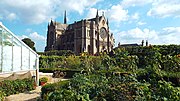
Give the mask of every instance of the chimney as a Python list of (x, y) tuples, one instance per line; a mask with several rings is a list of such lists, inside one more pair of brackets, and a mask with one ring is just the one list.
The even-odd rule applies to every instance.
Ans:
[(142, 46), (144, 46), (144, 40), (142, 40)]
[(146, 40), (146, 46), (148, 46), (148, 40)]

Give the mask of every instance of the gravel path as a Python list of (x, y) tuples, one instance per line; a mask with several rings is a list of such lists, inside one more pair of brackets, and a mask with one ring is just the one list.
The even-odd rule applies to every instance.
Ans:
[(29, 92), (27, 92), (13, 95), (11, 95), (5, 98), (5, 101), (35, 101), (40, 97), (41, 87), (40, 85), (39, 87), (35, 88), (37, 89)]

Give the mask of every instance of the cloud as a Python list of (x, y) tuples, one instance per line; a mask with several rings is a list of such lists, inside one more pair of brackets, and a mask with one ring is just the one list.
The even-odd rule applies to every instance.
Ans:
[(65, 10), (72, 11), (76, 11), (80, 14), (82, 14), (84, 10), (84, 9), (92, 7), (92, 6), (101, 1), (104, 1), (102, 0), (68, 0), (68, 2), (66, 2), (63, 0), (58, 0), (60, 1), (56, 0), (57, 2), (56, 1), (57, 5), (58, 6)]
[(96, 17), (97, 9), (95, 8), (90, 8), (86, 17), (86, 18), (90, 19), (88, 18)]
[(31, 33), (29, 35), (30, 39), (31, 39), (35, 42), (35, 46), (38, 52), (39, 51), (44, 51), (46, 44), (46, 37), (41, 35), (36, 32)]
[(139, 19), (139, 13), (134, 13), (131, 17), (132, 19), (137, 20)]
[(63, 0), (25, 0), (1, 0), (0, 5), (1, 18), (4, 18), (4, 20), (16, 20), (17, 18), (24, 23), (33, 24), (39, 24), (45, 22), (49, 19), (52, 18), (54, 19), (61, 15), (65, 10), (74, 12), (74, 11), (79, 13), (82, 14), (84, 10), (85, 9), (91, 7), (97, 3), (98, 2), (103, 1), (101, 0), (68, 0), (67, 2)]
[(122, 31), (115, 35), (116, 44), (120, 42), (121, 44), (130, 43), (139, 43), (140, 45), (141, 40), (148, 40), (150, 44), (179, 44), (180, 42), (179, 38), (180, 36), (180, 27), (168, 27), (162, 28), (162, 29), (158, 31), (152, 30), (145, 28), (146, 29), (141, 29), (137, 27), (138, 28), (131, 29), (126, 31)]
[[(116, 22), (119, 23), (123, 21), (127, 21), (129, 16), (128, 15), (128, 10), (124, 10), (122, 6), (118, 4), (119, 5), (114, 5), (112, 6), (108, 9), (102, 9), (98, 10), (98, 14), (101, 15), (102, 15), (102, 12), (104, 12), (106, 17), (112, 22)], [(90, 8), (87, 15), (87, 18), (91, 18), (96, 16), (97, 10), (96, 8)]]
[(26, 35), (18, 36), (21, 40), (25, 38), (29, 38), (33, 41), (35, 42), (35, 47), (37, 50), (38, 51), (44, 51), (45, 46), (46, 42), (46, 37), (41, 35), (36, 32), (31, 32), (33, 33), (29, 33), (29, 35)]
[(34, 33), (30, 33), (29, 36), (31, 38), (34, 40), (43, 41), (47, 40), (46, 39), (44, 36), (40, 35), (36, 32), (32, 32)]
[(145, 25), (147, 23), (145, 22), (140, 21), (136, 24), (139, 26)]
[(24, 31), (27, 33), (31, 33), (33, 30), (30, 28), (28, 28)]
[(180, 27), (165, 27), (167, 28), (163, 28), (161, 34), (160, 39), (162, 39), (162, 42), (166, 44), (180, 44), (180, 39), (179, 41), (180, 35)]
[(10, 13), (7, 17), (7, 19), (11, 21), (16, 19), (17, 17), (15, 13)]
[(104, 11), (105, 15), (107, 12), (107, 10), (97, 9), (95, 8), (89, 8), (88, 13), (86, 17), (87, 19), (90, 18), (96, 17), (97, 11), (98, 10), (98, 15), (101, 16)]
[(0, 14), (0, 20), (4, 19), (3, 18)]
[(159, 1), (154, 1), (152, 5), (152, 8), (148, 11), (147, 15), (150, 16), (161, 17), (163, 18), (172, 16), (173, 17), (180, 17), (180, 0), (157, 0)]
[(153, 0), (123, 0), (121, 3), (122, 6), (126, 8), (127, 7), (131, 7), (132, 6), (133, 7), (138, 6), (142, 6), (146, 4), (152, 3)]
[(22, 39), (26, 38), (30, 38), (28, 36), (24, 35), (20, 36), (17, 37), (22, 40)]
[(152, 39), (157, 39), (158, 35), (157, 37), (157, 32), (156, 31), (147, 29), (148, 28), (143, 29), (143, 30), (137, 27), (138, 28), (131, 29), (127, 31), (123, 31), (118, 33), (118, 35), (122, 40), (124, 42), (131, 42), (135, 41), (136, 42), (140, 41), (144, 39), (149, 39), (147, 38)]
[(47, 21), (48, 18), (54, 16), (52, 6), (53, 6), (53, 0), (52, 1), (52, 2), (49, 0), (43, 1), (45, 0), (23, 0), (25, 1), (17, 0), (2, 0), (0, 3), (0, 9), (4, 9), (3, 10), (2, 14), (5, 16), (7, 16), (12, 13), (12, 14), (16, 15), (19, 19), (23, 21), (23, 23), (36, 24), (43, 23), (41, 22)]
[(128, 19), (128, 10), (124, 10), (122, 6), (118, 4), (119, 5), (114, 5), (109, 9), (108, 9), (106, 13), (108, 17), (111, 21), (119, 22), (123, 21), (127, 21)]

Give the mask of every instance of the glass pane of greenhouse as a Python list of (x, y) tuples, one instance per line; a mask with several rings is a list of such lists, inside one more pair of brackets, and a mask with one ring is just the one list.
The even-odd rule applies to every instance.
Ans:
[(29, 51), (23, 44), (22, 46), (22, 69), (24, 70), (28, 70), (30, 67), (29, 63), (30, 59), (29, 61), (30, 54), (29, 56)]
[(3, 54), (2, 56), (3, 58), (3, 62), (1, 63), (3, 63), (2, 67), (2, 71), (7, 72), (8, 72), (12, 71), (13, 67), (12, 69), (12, 36), (8, 31), (4, 30), (2, 32), (3, 41), (2, 39), (3, 43), (3, 46), (2, 44), (3, 48), (3, 52), (2, 50)]
[(36, 56), (32, 54), (34, 53), (30, 52), (30, 68), (31, 70), (36, 68)]
[(0, 25), (0, 72), (2, 72), (2, 29)]
[(39, 56), (30, 48), (19, 39), (10, 31), (4, 26), (0, 22), (0, 73), (5, 73), (21, 71), (36, 70), (38, 69), (38, 62)]
[(13, 71), (18, 71), (22, 70), (21, 63), (21, 58), (19, 57), (23, 57), (21, 55), (21, 45), (20, 41), (15, 38), (13, 40)]

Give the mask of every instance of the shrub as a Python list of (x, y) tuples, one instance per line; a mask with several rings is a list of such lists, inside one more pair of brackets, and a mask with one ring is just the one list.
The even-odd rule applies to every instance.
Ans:
[[(53, 77), (57, 77), (58, 79), (58, 76), (55, 76), (59, 74), (55, 74), (58, 73), (63, 72), (65, 75), (62, 77), (71, 78), (72, 78), (74, 74), (79, 73), (81, 73), (81, 70), (74, 69), (62, 68), (40, 68), (39, 71), (45, 73), (53, 73)], [(83, 71), (83, 73), (85, 72), (87, 71)]]
[(42, 77), (42, 79), (41, 77), (39, 81), (45, 83), (49, 80), (48, 79), (47, 77)]
[(5, 80), (0, 82), (0, 91), (4, 92), (6, 96), (8, 96), (14, 94), (21, 93), (27, 91), (33, 90), (34, 88), (34, 79), (33, 79), (25, 78), (27, 79), (20, 80), (18, 79), (13, 81), (9, 80)]
[(54, 55), (59, 56), (67, 56), (76, 55), (70, 50), (51, 50), (53, 51), (49, 51), (42, 53), (43, 52), (39, 53), (41, 55), (50, 56)]
[(105, 75), (101, 74), (96, 74), (98, 75), (92, 74), (93, 75), (80, 74), (76, 74), (73, 79), (63, 85), (64, 84), (49, 84), (42, 88), (42, 96), (43, 100), (45, 100), (50, 101), (51, 99), (55, 100), (74, 101), (90, 101), (88, 100), (97, 101), (105, 100), (110, 101), (131, 100), (133, 99), (133, 95), (135, 95), (135, 90), (133, 91), (130, 89), (134, 86), (132, 85), (137, 82), (134, 78), (128, 76), (126, 77), (114, 77), (116, 76), (106, 77)]
[(53, 92), (62, 88), (63, 88), (68, 85), (69, 81), (67, 80), (63, 81), (61, 81), (56, 83), (50, 84), (48, 84), (42, 87), (41, 90), (41, 97), (43, 100), (47, 100), (48, 99), (48, 95)]
[(0, 101), (4, 101), (5, 93), (4, 92), (0, 90)]

